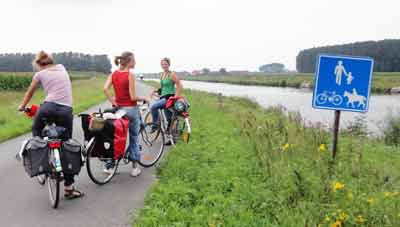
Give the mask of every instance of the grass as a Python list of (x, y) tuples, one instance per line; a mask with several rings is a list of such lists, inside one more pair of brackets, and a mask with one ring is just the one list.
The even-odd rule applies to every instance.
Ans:
[[(215, 82), (220, 83), (227, 83), (245, 85), (265, 86), (286, 87), (291, 87), (300, 88), (303, 83), (308, 83), (312, 88), (314, 85), (314, 78), (313, 74), (295, 74), (289, 75), (290, 74), (286, 75), (222, 75), (218, 75), (212, 76), (208, 75), (198, 76), (192, 76), (182, 77), (186, 80), (199, 81)], [(374, 73), (374, 78), (373, 83), (372, 92), (377, 93), (389, 93), (391, 88), (396, 87), (400, 87), (400, 73)]]
[(331, 144), (331, 136), (318, 125), (310, 128), (304, 127), (304, 122), (298, 114), (290, 113), (288, 117), (278, 108), (264, 109), (245, 99), (220, 97), (208, 93), (186, 90), (185, 95), (191, 103), (191, 114), (193, 133), (190, 145), (181, 144), (171, 150), (158, 167), (158, 181), (147, 195), (144, 208), (140, 210), (135, 218), (134, 226), (311, 226), (400, 226), (400, 173), (399, 169), (400, 153), (395, 147), (387, 146), (381, 141), (346, 133), (341, 135), (338, 157), (333, 163), (329, 151)]
[[(24, 95), (24, 91), (2, 91), (0, 97), (0, 142), (12, 138), (30, 131), (31, 130), (32, 120), (25, 117), (25, 116), (18, 114), (17, 109)], [(72, 85), (73, 88), (74, 110), (75, 114), (83, 111), (93, 105), (105, 100), (105, 97), (102, 90), (106, 77), (100, 75), (92, 79), (80, 80), (73, 80)], [(44, 99), (45, 94), (40, 88), (36, 93), (31, 103), (40, 104)], [(82, 76), (79, 74), (73, 74), (72, 77), (77, 77)]]

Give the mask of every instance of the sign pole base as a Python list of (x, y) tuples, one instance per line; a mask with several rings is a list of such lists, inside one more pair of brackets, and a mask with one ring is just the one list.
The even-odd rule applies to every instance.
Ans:
[(340, 118), (341, 112), (340, 110), (336, 110), (335, 113), (335, 117), (333, 131), (333, 143), (332, 156), (333, 160), (335, 160), (337, 152), (338, 138), (339, 134)]

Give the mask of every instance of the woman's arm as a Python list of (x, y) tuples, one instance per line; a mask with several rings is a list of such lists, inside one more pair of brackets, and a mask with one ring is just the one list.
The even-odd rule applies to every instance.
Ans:
[(174, 81), (176, 88), (176, 92), (175, 96), (180, 96), (181, 92), (182, 94), (183, 88), (182, 84), (180, 80), (176, 74), (177, 73), (173, 73), (172, 76), (172, 80)]
[(37, 87), (39, 83), (40, 82), (34, 79), (33, 79), (24, 97), (22, 102), (18, 109), (24, 109), (26, 106), (30, 101), (34, 94)]
[(109, 76), (106, 81), (103, 88), (104, 93), (109, 101), (113, 106), (118, 106), (115, 101), (115, 100), (110, 93), (109, 90), (112, 84), (112, 75), (109, 75)]
[(133, 73), (129, 73), (129, 94), (132, 101), (140, 101), (149, 102), (149, 99), (147, 97), (137, 96), (136, 95), (135, 77)]

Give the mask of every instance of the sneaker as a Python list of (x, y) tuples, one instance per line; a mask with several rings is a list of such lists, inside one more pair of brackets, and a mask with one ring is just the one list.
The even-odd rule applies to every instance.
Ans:
[(114, 168), (104, 168), (103, 172), (106, 174), (110, 175), (114, 172)]
[(134, 168), (133, 167), (130, 175), (133, 177), (136, 177), (140, 175), (141, 173), (141, 169), (138, 167)]

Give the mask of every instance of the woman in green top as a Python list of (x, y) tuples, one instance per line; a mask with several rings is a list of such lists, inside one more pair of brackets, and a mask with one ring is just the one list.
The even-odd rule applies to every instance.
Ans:
[[(183, 89), (183, 87), (178, 77), (175, 72), (170, 71), (170, 63), (171, 63), (169, 58), (163, 58), (161, 61), (161, 66), (163, 70), (160, 77), (161, 81), (161, 90), (160, 92), (156, 90), (152, 92), (154, 94), (158, 92), (161, 96), (160, 99), (151, 106), (151, 111), (153, 122), (158, 122), (159, 114), (159, 109), (165, 109), (166, 101), (171, 97), (176, 96), (180, 96)], [(166, 115), (167, 119), (170, 119), (171, 115), (170, 111), (166, 111)]]

